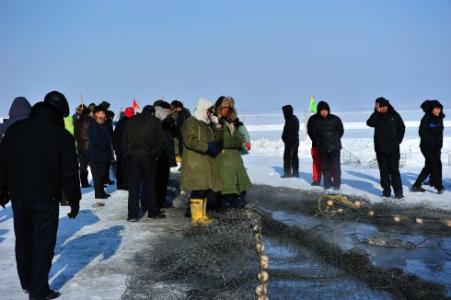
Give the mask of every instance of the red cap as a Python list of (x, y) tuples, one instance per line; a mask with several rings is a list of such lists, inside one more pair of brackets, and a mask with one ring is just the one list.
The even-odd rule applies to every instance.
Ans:
[(135, 113), (133, 108), (131, 107), (127, 107), (124, 112), (124, 115), (128, 118), (129, 118), (133, 117)]

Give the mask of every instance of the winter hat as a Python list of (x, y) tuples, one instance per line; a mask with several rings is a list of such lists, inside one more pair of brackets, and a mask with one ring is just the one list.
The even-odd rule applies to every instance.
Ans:
[(88, 109), (92, 112), (93, 112), (96, 106), (96, 104), (95, 103), (91, 103), (90, 105), (89, 103)]
[(114, 119), (115, 115), (116, 114), (112, 111), (110, 110), (109, 109), (106, 113), (107, 118), (112, 119)]
[(426, 100), (420, 105), (422, 106), (420, 106), (424, 113), (428, 113), (429, 112), (429, 108), (430, 100)]
[(127, 107), (124, 112), (124, 116), (128, 118), (129, 118), (133, 117), (135, 113), (133, 108), (131, 107)]
[(178, 101), (179, 100), (175, 100), (171, 102), (171, 106), (174, 108), (182, 108), (184, 107), (182, 102)]
[(95, 114), (102, 111), (105, 113), (106, 113), (106, 108), (103, 106), (99, 105), (95, 107), (93, 111), (94, 115)]
[(162, 105), (160, 104), (166, 101), (163, 101), (165, 100), (160, 99), (158, 100), (156, 100), (153, 104), (152, 106), (154, 107)]
[(208, 124), (210, 123), (210, 120), (207, 114), (207, 112), (210, 108), (214, 107), (213, 103), (209, 100), (204, 98), (199, 98), (201, 99), (198, 99), (196, 107), (194, 113), (194, 117), (198, 120)]
[(323, 110), (325, 110), (329, 112), (330, 114), (330, 107), (328, 103), (324, 101), (320, 101), (317, 106), (317, 113), (319, 113)]
[(154, 107), (150, 105), (147, 105), (143, 108), (142, 113), (145, 113), (149, 115), (154, 115), (155, 113), (155, 109)]
[(69, 116), (70, 111), (69, 110), (69, 106), (66, 97), (61, 93), (57, 91), (52, 91), (46, 95), (44, 99), (44, 103), (46, 103), (55, 108), (62, 116), (62, 117), (66, 117)]
[(228, 107), (229, 108), (234, 107), (235, 101), (231, 96), (220, 96), (215, 103), (214, 108), (215, 106), (215, 111), (220, 112), (218, 111), (222, 108)]
[(105, 108), (105, 112), (106, 110), (107, 112), (110, 107), (110, 103), (106, 101), (104, 101), (100, 103), (99, 106), (103, 106)]
[(167, 102), (162, 100), (159, 100), (158, 102), (157, 100), (158, 104), (154, 104), (154, 107), (158, 107), (157, 106), (162, 108), (165, 109), (169, 110), (171, 109), (171, 105)]

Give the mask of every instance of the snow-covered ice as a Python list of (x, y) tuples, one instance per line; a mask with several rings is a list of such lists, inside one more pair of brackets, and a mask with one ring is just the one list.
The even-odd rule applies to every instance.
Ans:
[[(54, 262), (51, 273), (51, 287), (61, 289), (63, 295), (61, 299), (119, 299), (124, 291), (127, 277), (134, 266), (131, 262), (135, 253), (148, 246), (159, 235), (167, 229), (159, 230), (159, 225), (174, 222), (174, 217), (161, 221), (151, 221), (145, 220), (132, 224), (126, 223), (127, 205), (127, 192), (112, 191), (112, 198), (106, 201), (106, 207), (91, 208), (95, 201), (92, 192), (84, 191), (79, 218), (72, 220), (67, 218), (68, 207), (62, 207), (60, 215), (60, 226)], [(300, 178), (281, 179), (283, 144), (280, 140), (283, 118), (280, 114), (250, 115), (242, 116), (242, 120), (247, 124), (252, 138), (252, 153), (243, 157), (251, 179), (254, 183), (288, 187), (299, 189), (310, 189), (311, 175), (310, 141), (304, 138), (305, 133), (301, 130), (300, 159)], [(342, 165), (342, 193), (362, 196), (372, 201), (380, 201), (379, 169), (371, 167), (371, 162), (375, 157), (372, 138), (373, 131), (365, 126), (365, 122), (370, 112), (358, 113), (336, 113), (343, 118), (346, 130), (343, 142), (344, 148), (360, 160), (361, 165)], [(414, 194), (409, 189), (423, 166), (424, 161), (419, 148), (419, 140), (417, 132), (418, 121), (421, 117), (421, 112), (411, 112), (402, 113), (407, 125), (406, 136), (401, 148), (405, 158), (405, 167), (401, 170), (406, 199), (400, 203), (410, 205), (425, 204), (438, 208), (451, 210), (451, 197), (449, 191), (451, 183), (451, 134), (449, 127), (445, 131), (445, 143), (443, 151), (443, 172), (444, 184), (448, 191), (439, 196), (430, 187), (426, 193)], [(14, 249), (14, 235), (11, 206), (0, 210), (0, 285), (2, 289), (1, 299), (27, 299), (26, 295), (22, 293), (16, 271)], [(301, 114), (300, 121), (306, 120)], [(320, 186), (313, 189), (321, 190)]]

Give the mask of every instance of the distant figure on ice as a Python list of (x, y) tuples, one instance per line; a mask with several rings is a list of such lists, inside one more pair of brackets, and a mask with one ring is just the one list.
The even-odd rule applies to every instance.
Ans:
[(282, 140), (285, 146), (284, 151), (284, 174), (280, 177), (284, 178), (295, 177), (299, 177), (299, 160), (298, 156), (299, 140), (299, 122), (298, 118), (294, 114), (292, 105), (284, 105), (282, 109), (285, 121), (285, 123), (282, 135)]
[(342, 147), (341, 143), (341, 139), (344, 133), (344, 129), (341, 119), (337, 116), (330, 113), (330, 108), (327, 102), (321, 101), (317, 105), (318, 117), (311, 120), (311, 134), (318, 148), (319, 155), (320, 159), (321, 171), (323, 175), (324, 187), (325, 191), (328, 192), (332, 189), (336, 191), (340, 191), (341, 181), (341, 176), (340, 153)]
[(217, 123), (217, 117), (213, 118), (214, 104), (210, 101), (202, 98), (198, 100), (194, 115), (186, 120), (182, 129), (184, 141), (184, 150), (182, 160), (181, 189), (186, 192), (190, 191), (191, 224), (196, 225), (205, 225), (212, 222), (207, 215), (207, 201), (215, 201), (215, 193), (222, 191), (221, 175), (216, 157), (219, 155), (219, 150), (216, 144), (217, 137), (214, 129), (211, 125), (212, 119)]
[(140, 186), (143, 182), (144, 190), (144, 197), (148, 214), (148, 218), (165, 218), (165, 216), (160, 210), (156, 196), (156, 189), (155, 185), (156, 181), (157, 160), (162, 146), (163, 136), (162, 123), (153, 115), (154, 109), (146, 106), (144, 107), (143, 112), (128, 120), (122, 135), (122, 150), (126, 156), (127, 160), (127, 166), (128, 188), (129, 193), (128, 202), (128, 222), (136, 222), (139, 217), (139, 202)]
[(18, 122), (9, 127), (0, 146), (0, 184), (1, 204), (5, 205), (11, 198), (14, 220), (14, 228), (16, 236), (16, 256), (18, 273), (23, 290), (29, 294), (29, 299), (55, 299), (61, 294), (50, 289), (48, 282), (48, 275), (51, 267), (56, 241), (59, 218), (59, 204), (63, 191), (71, 206), (70, 218), (75, 218), (78, 214), (81, 195), (77, 161), (74, 138), (65, 130), (63, 118), (69, 115), (69, 109), (67, 101), (63, 94), (53, 91), (46, 95), (44, 101), (34, 105), (29, 118)]
[(113, 136), (113, 145), (116, 156), (116, 160), (117, 164), (116, 168), (116, 172), (117, 190), (128, 190), (127, 167), (127, 159), (124, 151), (122, 148), (122, 137), (125, 127), (127, 123), (135, 114), (133, 107), (127, 107), (124, 111), (124, 113), (120, 120), (117, 123), (114, 129)]
[(9, 113), (9, 118), (4, 120), (2, 124), (0, 124), (0, 141), (2, 140), (5, 133), (9, 126), (20, 120), (22, 120), (28, 118), (30, 114), (31, 110), (31, 106), (27, 99), (24, 97), (16, 97), (13, 102), (10, 108)]
[(445, 117), (442, 104), (436, 100), (427, 100), (421, 105), (425, 113), (421, 121), (419, 129), (419, 134), (421, 139), (420, 148), (422, 153), (425, 158), (425, 166), (422, 170), (412, 188), (412, 192), (426, 192), (422, 187), (423, 181), (430, 175), (430, 185), (437, 189), (438, 194), (441, 194), (445, 191), (442, 183), (442, 172), (441, 151), (443, 144), (443, 135), (444, 127), (443, 120)]
[(106, 175), (109, 170), (110, 164), (113, 159), (112, 146), (112, 138), (109, 132), (107, 125), (105, 124), (106, 112), (105, 108), (102, 106), (98, 106), (93, 110), (95, 121), (90, 123), (89, 128), (90, 163), (94, 183), (95, 195), (95, 199), (106, 199), (110, 197), (110, 195), (106, 193), (104, 187)]
[(380, 182), (383, 189), (383, 198), (391, 198), (391, 185), (396, 199), (404, 199), (403, 190), (401, 178), (399, 170), (400, 152), (400, 145), (403, 140), (405, 132), (405, 125), (400, 115), (395, 110), (387, 99), (380, 97), (375, 100), (375, 111), (367, 121), (367, 126), (374, 128), (374, 145), (378, 164), (380, 172)]

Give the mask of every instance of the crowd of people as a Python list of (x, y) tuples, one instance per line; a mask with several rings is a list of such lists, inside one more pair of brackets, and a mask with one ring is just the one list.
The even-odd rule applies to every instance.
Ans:
[[(194, 225), (209, 225), (212, 221), (207, 212), (244, 208), (246, 204), (246, 191), (252, 186), (241, 156), (250, 152), (251, 144), (249, 134), (238, 116), (235, 100), (231, 97), (222, 96), (214, 103), (206, 99), (199, 99), (192, 115), (182, 102), (158, 100), (138, 111), (133, 107), (125, 108), (116, 120), (108, 102), (104, 101), (99, 104), (79, 105), (71, 116), (68, 103), (63, 94), (53, 90), (32, 107), (25, 97), (16, 97), (11, 106), (8, 117), (0, 126), (0, 205), (4, 207), (11, 199), (16, 237), (16, 256), (18, 272), (22, 288), (33, 299), (53, 299), (61, 295), (49, 287), (48, 278), (56, 242), (60, 203), (70, 206), (69, 218), (76, 218), (83, 189), (92, 188), (88, 175), (91, 170), (95, 198), (104, 200), (110, 197), (105, 188), (116, 183), (109, 176), (114, 169), (117, 189), (128, 191), (128, 222), (136, 222), (145, 214), (152, 219), (165, 218), (164, 210), (173, 207), (167, 195), (171, 169), (181, 163), (181, 190), (190, 194), (186, 214)], [(326, 192), (338, 193), (341, 185), (340, 153), (344, 128), (341, 119), (332, 113), (328, 103), (321, 101), (307, 123), (307, 131), (312, 143), (312, 187), (323, 185)], [(404, 137), (405, 126), (401, 117), (386, 98), (377, 98), (374, 111), (367, 121), (368, 126), (374, 128), (374, 143), (384, 198), (390, 197), (393, 191), (397, 200), (404, 197), (399, 167), (400, 147)], [(419, 131), (421, 142), (420, 147), (425, 159), (425, 165), (412, 188), (412, 192), (425, 192), (422, 186), (429, 176), (429, 184), (443, 194), (441, 155), (443, 143), (443, 106), (436, 100), (427, 100), (421, 106), (424, 112)], [(299, 177), (299, 121), (290, 105), (282, 107), (285, 123), (282, 139), (285, 144), (283, 178)]]
[[(336, 193), (340, 191), (341, 181), (341, 164), (340, 155), (342, 147), (341, 142), (344, 132), (343, 123), (339, 117), (332, 114), (328, 102), (320, 101), (316, 108), (316, 113), (309, 117), (307, 124), (307, 131), (312, 143), (311, 154), (313, 162), (312, 169), (312, 186), (320, 186), (322, 181), (326, 193)], [(393, 191), (395, 199), (404, 199), (402, 180), (399, 170), (400, 166), (400, 146), (403, 140), (405, 132), (405, 125), (402, 118), (387, 99), (380, 97), (375, 100), (374, 111), (366, 122), (367, 126), (374, 128), (374, 147), (380, 174), (380, 183), (383, 190), (382, 198), (387, 199), (391, 197)], [(441, 150), (443, 146), (444, 114), (442, 104), (436, 100), (426, 100), (421, 105), (424, 115), (419, 126), (420, 148), (425, 160), (425, 165), (411, 189), (412, 192), (426, 192), (422, 185), (427, 184), (436, 189), (438, 194), (442, 194), (445, 190), (442, 181), (442, 173)], [(282, 139), (285, 145), (284, 158), (284, 173), (281, 178), (299, 177), (299, 160), (298, 156), (299, 138), (299, 120), (294, 114), (292, 106), (288, 105), (282, 107), (285, 120), (285, 125), (283, 130)]]
[(16, 237), (16, 260), (21, 286), (31, 299), (55, 299), (61, 294), (50, 289), (48, 279), (56, 243), (60, 204), (70, 206), (69, 218), (77, 218), (83, 189), (91, 188), (89, 177), (91, 171), (95, 199), (107, 199), (111, 196), (105, 190), (106, 186), (116, 184), (110, 177), (111, 170), (115, 171), (117, 189), (128, 191), (128, 222), (136, 222), (145, 214), (152, 219), (166, 218), (163, 209), (173, 207), (167, 196), (170, 169), (181, 163), (181, 188), (190, 193), (187, 214), (194, 226), (209, 225), (213, 221), (206, 215), (209, 210), (221, 211), (230, 208), (240, 209), (246, 207), (246, 191), (251, 185), (241, 156), (250, 150), (249, 134), (238, 116), (233, 97), (222, 96), (214, 103), (205, 99), (199, 99), (193, 115), (180, 101), (174, 100), (171, 104), (161, 99), (137, 112), (133, 107), (126, 107), (115, 123), (115, 114), (109, 110), (110, 104), (104, 101), (99, 104), (79, 105), (74, 115), (70, 115), (68, 102), (64, 94), (54, 91), (47, 94), (43, 101), (31, 106), (25, 97), (18, 97), (12, 103), (9, 116), (0, 126), (0, 205), (4, 207), (11, 199)]

